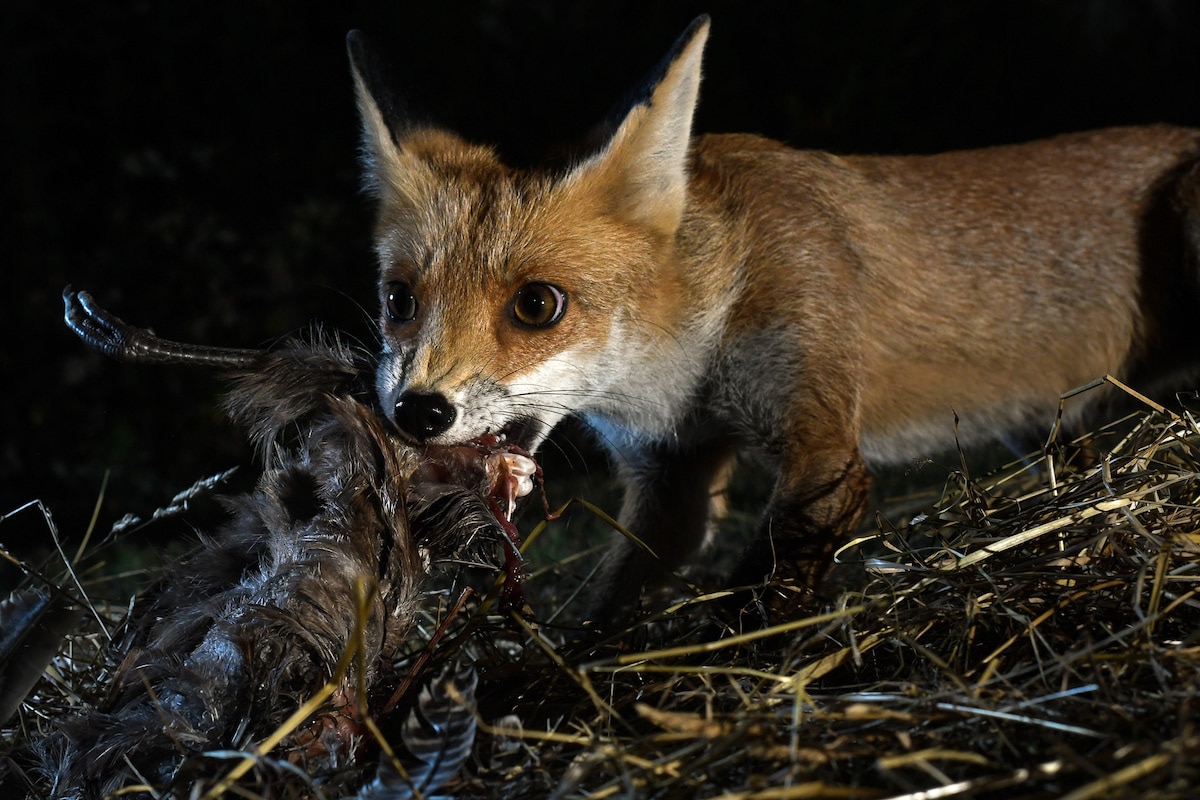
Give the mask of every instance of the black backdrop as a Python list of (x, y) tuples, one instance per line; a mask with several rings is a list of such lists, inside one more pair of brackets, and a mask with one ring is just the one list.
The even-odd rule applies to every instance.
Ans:
[[(1008, 142), (1080, 128), (1160, 121), (1200, 125), (1200, 5), (1189, 0), (808, 2), (514, 2), (359, 3), (174, 2), (72, 3), (14, 0), (4, 6), (0, 52), (3, 188), (3, 292), (0, 349), (0, 514), (36, 497), (48, 503), (68, 539), (81, 535), (107, 470), (112, 473), (99, 521), (103, 530), (124, 512), (147, 513), (194, 480), (249, 459), (241, 435), (224, 424), (215, 402), (220, 386), (211, 376), (182, 369), (121, 366), (88, 352), (61, 324), (60, 292), (67, 282), (89, 290), (118, 314), (173, 339), (249, 347), (321, 320), (370, 341), (374, 291), (369, 208), (357, 191), (357, 126), (344, 50), (344, 32), (359, 26), (387, 49), (409, 94), (428, 114), (521, 159), (589, 128), (655, 61), (697, 12), (714, 16), (697, 129), (757, 131), (802, 146), (846, 152), (916, 152)], [(0, 522), (0, 542), (22, 554), (47, 538), (41, 518), (25, 514)]]

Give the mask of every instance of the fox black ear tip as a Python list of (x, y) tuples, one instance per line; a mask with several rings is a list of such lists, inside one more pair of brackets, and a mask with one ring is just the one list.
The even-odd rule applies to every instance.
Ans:
[(684, 31), (676, 40), (670, 56), (674, 57), (687, 46), (699, 38), (703, 38), (706, 36), (711, 24), (711, 18), (709, 14), (705, 13), (694, 18)]
[(348, 31), (346, 35), (346, 46), (348, 51), (351, 55), (360, 54), (366, 49), (367, 45), (366, 38), (360, 29), (355, 28)]

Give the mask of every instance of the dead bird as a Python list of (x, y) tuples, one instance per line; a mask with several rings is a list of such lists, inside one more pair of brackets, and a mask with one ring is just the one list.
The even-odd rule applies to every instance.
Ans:
[[(325, 793), (342, 794), (373, 779), (360, 762), (370, 739), (366, 716), (379, 721), (386, 734), (389, 699), (404, 677), (397, 666), (414, 631), (426, 578), (437, 563), (464, 558), (484, 563), (498, 540), (505, 550), (509, 603), (520, 605), (520, 568), (510, 518), (516, 499), (530, 491), (538, 466), (525, 454), (498, 444), (419, 450), (402, 443), (371, 403), (370, 365), (335, 336), (317, 335), (312, 341), (288, 340), (268, 351), (209, 348), (172, 342), (126, 324), (95, 304), (86, 292), (64, 293), (66, 322), (85, 342), (122, 361), (201, 364), (226, 369), (234, 384), (224, 404), (233, 420), (247, 427), (266, 463), (254, 492), (226, 501), (232, 518), (171, 569), (164, 580), (136, 604), (114, 644), (114, 665), (106, 698), (33, 745), (31, 771), (43, 774), (52, 797), (101, 797), (138, 784), (162, 793), (201, 785), (205, 755), (249, 750), (279, 728), (296, 709), (335, 676), (341, 676), (327, 704), (288, 734), (257, 770), (258, 792), (270, 781), (272, 794), (299, 779), (319, 780)], [(446, 745), (461, 761), (469, 750), (460, 737)], [(395, 770), (390, 764), (373, 777), (395, 787)], [(441, 780), (454, 772), (441, 763), (434, 772)], [(353, 643), (359, 657), (342, 661)]]

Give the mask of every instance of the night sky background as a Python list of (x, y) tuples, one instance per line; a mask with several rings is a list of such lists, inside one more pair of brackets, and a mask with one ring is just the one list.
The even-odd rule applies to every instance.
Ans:
[[(5, 4), (0, 45), (3, 282), (0, 349), (0, 515), (38, 497), (51, 509), (65, 539), (76, 542), (89, 521), (106, 471), (110, 478), (97, 523), (101, 532), (128, 511), (145, 516), (196, 479), (242, 464), (231, 490), (253, 485), (250, 450), (217, 409), (221, 381), (202, 370), (120, 365), (91, 352), (63, 326), (60, 294), (66, 283), (89, 290), (114, 313), (171, 339), (216, 345), (259, 346), (317, 321), (373, 342), (375, 269), (369, 247), (371, 208), (358, 191), (357, 122), (344, 46), (347, 29), (360, 27), (387, 53), (403, 91), (417, 109), (522, 161), (586, 133), (649, 69), (697, 13), (713, 15), (697, 131), (754, 131), (800, 146), (844, 152), (921, 152), (1004, 143), (1104, 125), (1163, 122), (1200, 126), (1200, 4), (1189, 0), (808, 2), (513, 2), (359, 3), (177, 2), (72, 3), (13, 0)], [(49, 542), (41, 516), (26, 512), (0, 521), (0, 545), (27, 558)], [(154, 543), (175, 535), (170, 525), (146, 533)], [(0, 564), (0, 587), (16, 573)]]

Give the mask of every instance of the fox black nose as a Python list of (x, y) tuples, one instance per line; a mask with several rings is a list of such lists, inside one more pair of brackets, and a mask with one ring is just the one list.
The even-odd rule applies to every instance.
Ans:
[(401, 430), (419, 441), (424, 441), (437, 436), (449, 429), (455, 420), (455, 409), (444, 396), (438, 393), (410, 392), (402, 393), (397, 401), (394, 410), (394, 418), (397, 425)]

